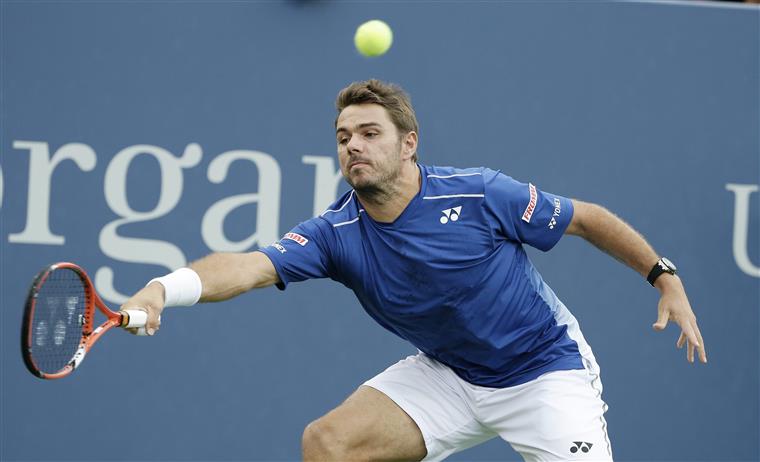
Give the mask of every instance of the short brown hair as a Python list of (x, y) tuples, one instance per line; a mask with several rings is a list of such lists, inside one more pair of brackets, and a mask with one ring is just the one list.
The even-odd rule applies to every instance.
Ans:
[[(391, 120), (401, 136), (413, 131), (419, 134), (418, 122), (409, 96), (399, 85), (374, 79), (364, 81), (354, 82), (340, 91), (336, 99), (336, 108), (339, 115), (347, 106), (358, 104), (377, 104), (385, 108)], [(417, 161), (416, 152), (412, 160)], [(335, 123), (337, 127), (337, 116)]]

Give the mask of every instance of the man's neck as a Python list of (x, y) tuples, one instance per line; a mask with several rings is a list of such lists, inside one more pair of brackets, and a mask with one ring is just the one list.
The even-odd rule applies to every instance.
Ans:
[(391, 189), (371, 195), (363, 194), (357, 191), (357, 195), (366, 213), (377, 222), (390, 223), (397, 219), (420, 190), (421, 184), (421, 177), (419, 169), (415, 162), (404, 164), (397, 181), (393, 184)]

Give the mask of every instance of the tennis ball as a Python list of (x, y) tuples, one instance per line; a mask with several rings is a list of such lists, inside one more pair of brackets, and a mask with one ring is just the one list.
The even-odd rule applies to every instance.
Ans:
[(357, 49), (361, 54), (370, 57), (379, 56), (385, 53), (391, 46), (393, 38), (393, 34), (391, 28), (384, 21), (378, 20), (370, 20), (360, 25), (357, 29), (354, 38), (354, 42)]

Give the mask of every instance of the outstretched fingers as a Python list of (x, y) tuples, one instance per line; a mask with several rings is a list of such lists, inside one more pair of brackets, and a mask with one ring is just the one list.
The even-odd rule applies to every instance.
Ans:
[(691, 322), (693, 329), (698, 341), (697, 345), (697, 349), (699, 358), (701, 363), (707, 363), (707, 359), (705, 345), (699, 328), (696, 322), (696, 319), (692, 319)]
[(693, 363), (695, 358), (695, 349), (700, 360), (700, 362), (705, 363), (707, 362), (705, 346), (699, 329), (696, 323), (696, 320), (691, 318), (683, 321), (678, 320), (678, 323), (682, 330), (676, 345), (679, 349), (686, 345), (687, 360), (691, 363)]

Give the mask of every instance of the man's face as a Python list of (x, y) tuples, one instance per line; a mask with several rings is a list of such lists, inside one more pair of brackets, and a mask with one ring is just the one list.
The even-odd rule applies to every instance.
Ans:
[(349, 105), (341, 112), (337, 120), (336, 137), (340, 165), (343, 176), (350, 185), (359, 192), (369, 192), (387, 190), (387, 185), (391, 184), (400, 174), (402, 163), (402, 144), (397, 130), (384, 107), (376, 104)]

